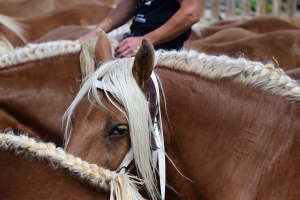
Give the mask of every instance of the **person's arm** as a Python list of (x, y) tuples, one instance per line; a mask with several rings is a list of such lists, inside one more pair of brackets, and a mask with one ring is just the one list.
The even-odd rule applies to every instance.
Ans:
[(79, 38), (78, 41), (81, 42), (85, 41), (85, 40), (90, 38), (96, 36), (99, 29), (100, 27), (104, 32), (108, 33), (114, 29), (119, 27), (126, 23), (132, 18), (133, 14), (134, 11), (137, 4), (137, 0), (120, 0), (115, 9), (114, 9), (95, 27), (92, 31), (85, 35)]
[(198, 1), (196, 0), (177, 0), (180, 4), (180, 9), (164, 24), (160, 27), (144, 36), (154, 45), (158, 45), (165, 42), (169, 41), (175, 38), (181, 34), (189, 28), (194, 24), (199, 21)]
[(129, 57), (133, 55), (137, 47), (140, 46), (143, 38), (147, 38), (153, 45), (158, 45), (171, 40), (175, 38), (181, 34), (189, 28), (194, 24), (199, 21), (198, 0), (177, 0), (180, 4), (180, 9), (164, 24), (155, 30), (141, 37), (129, 37), (122, 41), (116, 49), (116, 56), (123, 57)]

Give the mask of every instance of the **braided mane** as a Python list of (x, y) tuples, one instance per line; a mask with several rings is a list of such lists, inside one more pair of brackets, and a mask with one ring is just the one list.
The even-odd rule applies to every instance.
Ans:
[(156, 54), (157, 66), (166, 66), (176, 70), (188, 72), (208, 77), (215, 80), (226, 79), (230, 79), (230, 80), (257, 88), (265, 92), (269, 92), (283, 96), (293, 102), (300, 103), (300, 86), (298, 81), (291, 78), (287, 75), (284, 72), (281, 68), (275, 68), (272, 62), (265, 64), (248, 60), (244, 58), (231, 58), (225, 55), (218, 56), (208, 55), (193, 50), (188, 52), (188, 51), (183, 50), (179, 52), (175, 51), (165, 52), (167, 51), (157, 51)]
[(19, 64), (31, 61), (37, 60), (41, 60), (45, 58), (48, 58), (68, 53), (76, 53), (80, 51), (81, 49), (79, 42), (75, 41), (62, 40), (58, 41), (54, 41), (37, 44), (30, 43), (24, 47), (21, 48), (17, 48), (12, 51), (0, 55), (0, 69)]
[(81, 179), (87, 180), (92, 186), (107, 192), (111, 192), (111, 199), (135, 199), (133, 200), (143, 199), (140, 195), (136, 187), (137, 184), (142, 184), (141, 180), (136, 177), (126, 174), (122, 174), (99, 167), (94, 164), (90, 164), (84, 161), (79, 158), (66, 153), (63, 149), (55, 147), (55, 144), (51, 143), (37, 142), (36, 140), (25, 135), (21, 135), (17, 136), (12, 131), (8, 131), (5, 133), (0, 133), (0, 148), (7, 150), (16, 150), (17, 153), (25, 152), (28, 156), (32, 157), (37, 160), (46, 159), (51, 163), (53, 167), (60, 167), (68, 170), (71, 174), (75, 175)]

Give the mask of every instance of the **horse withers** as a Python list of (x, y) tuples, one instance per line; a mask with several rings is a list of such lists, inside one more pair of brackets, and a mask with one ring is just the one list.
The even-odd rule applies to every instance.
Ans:
[[(166, 192), (166, 199), (297, 199), (300, 195), (299, 185), (300, 173), (300, 125), (299, 120), (300, 112), (299, 101), (300, 87), (298, 83), (285, 74), (283, 70), (274, 67), (272, 63), (264, 64), (247, 60), (243, 58), (233, 59), (226, 56), (211, 56), (193, 51), (168, 52), (160, 51), (154, 52), (152, 45), (145, 40), (135, 58), (116, 59), (101, 65), (85, 83), (66, 113), (66, 148), (68, 152), (111, 169), (117, 169), (129, 150), (132, 150), (138, 174), (145, 181), (150, 199), (160, 198), (151, 158), (151, 143), (152, 121), (147, 102), (150, 93), (147, 84), (153, 71), (160, 82), (160, 108), (166, 155), (166, 184), (171, 187)], [(101, 58), (104, 52), (103, 48), (96, 57)], [(105, 40), (103, 36), (97, 40)]]

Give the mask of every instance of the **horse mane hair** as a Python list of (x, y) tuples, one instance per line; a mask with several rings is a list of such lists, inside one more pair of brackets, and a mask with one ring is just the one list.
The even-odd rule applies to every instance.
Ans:
[[(96, 81), (101, 78), (107, 98), (111, 101), (107, 93), (108, 90), (120, 104), (124, 106), (126, 113), (124, 113), (128, 120), (130, 131), (130, 136), (135, 162), (138, 170), (145, 184), (151, 199), (156, 199), (157, 191), (151, 163), (151, 158), (149, 134), (149, 125), (151, 121), (146, 99), (141, 90), (136, 83), (132, 74), (133, 58), (122, 58), (105, 63), (95, 71), (92, 75), (88, 77), (74, 100), (65, 113), (63, 117), (66, 126), (65, 131), (64, 147), (66, 148), (71, 137), (72, 129), (71, 116), (78, 104), (84, 96), (92, 94), (100, 107), (105, 109), (97, 94)], [(224, 55), (218, 56), (207, 55), (193, 50), (188, 52), (184, 50), (180, 51), (164, 51), (160, 50), (155, 52), (156, 62), (156, 67), (163, 66), (175, 70), (188, 72), (218, 80), (223, 79), (228, 79), (270, 92), (279, 94), (294, 102), (299, 102), (300, 88), (298, 82), (285, 75), (283, 69), (275, 68), (272, 63), (264, 64), (263, 63), (250, 61), (244, 58), (239, 58), (235, 59)]]
[(54, 41), (37, 44), (30, 43), (25, 46), (20, 48), (16, 48), (12, 51), (0, 55), (0, 68), (4, 68), (10, 66), (19, 64), (31, 61), (40, 60), (51, 57), (68, 53), (76, 53), (80, 51), (81, 49), (79, 42), (75, 41), (64, 40), (60, 40), (58, 41)]
[(113, 38), (119, 42), (123, 40), (123, 37), (124, 33), (129, 32), (130, 30), (130, 26), (132, 22), (131, 21), (115, 29), (108, 33), (107, 32), (107, 36), (110, 38)]
[(14, 49), (12, 45), (2, 33), (0, 33), (0, 55), (7, 52), (12, 51)]
[(229, 79), (235, 82), (254, 87), (263, 91), (281, 95), (293, 102), (300, 102), (300, 86), (298, 81), (293, 79), (284, 73), (284, 70), (280, 68), (275, 68), (274, 64), (271, 62), (264, 64), (260, 62), (251, 61), (244, 58), (231, 58), (225, 55), (216, 56), (212, 55), (208, 55), (192, 50), (190, 51), (182, 50), (180, 51), (156, 51), (156, 55), (157, 65), (164, 66), (175, 69), (176, 70), (188, 72), (211, 78), (216, 80)]
[(22, 134), (16, 136), (12, 130), (8, 130), (4, 133), (0, 133), (0, 148), (6, 150), (14, 150), (18, 154), (25, 152), (26, 155), (35, 159), (36, 160), (46, 160), (55, 168), (59, 167), (67, 170), (80, 179), (85, 180), (93, 187), (109, 193), (109, 191), (111, 195), (111, 199), (132, 199), (137, 200), (142, 199), (137, 189), (137, 185), (143, 183), (141, 180), (134, 176), (129, 175), (125, 173), (117, 173), (113, 171), (99, 167), (94, 164), (90, 164), (78, 157), (68, 154), (61, 148), (56, 148), (55, 144), (51, 143), (38, 142), (34, 139)]
[(81, 50), (80, 59), (80, 66), (82, 74), (82, 80), (84, 80), (84, 78), (91, 74), (95, 71), (95, 47), (97, 39), (98, 38), (92, 38), (90, 39), (85, 41), (81, 46), (82, 52)]
[(14, 32), (26, 45), (28, 41), (27, 39), (27, 35), (24, 29), (26, 26), (26, 25), (19, 22), (15, 19), (11, 17), (4, 15), (0, 14), (0, 24), (2, 24), (13, 32)]

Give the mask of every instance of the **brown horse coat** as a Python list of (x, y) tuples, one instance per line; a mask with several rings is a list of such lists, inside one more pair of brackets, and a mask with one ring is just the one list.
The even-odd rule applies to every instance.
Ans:
[(239, 21), (223, 25), (215, 26), (216, 25), (210, 26), (202, 27), (197, 30), (201, 32), (201, 37), (199, 34), (199, 39), (204, 38), (217, 32), (224, 29), (234, 27), (238, 27), (257, 33), (267, 33), (275, 31), (284, 30), (288, 29), (289, 30), (299, 30), (298, 26), (295, 25), (286, 20), (273, 16), (263, 16), (259, 17), (256, 17), (249, 20)]
[[(273, 60), (273, 56), (277, 60), (280, 67), (286, 70), (294, 69), (300, 67), (300, 30), (282, 30), (284, 31), (279, 31), (256, 35), (248, 37), (235, 41), (219, 43), (207, 43), (201, 42), (206, 39), (201, 40), (197, 40), (189, 44), (191, 48), (209, 54), (218, 55), (225, 54), (229, 56), (236, 57), (242, 56), (247, 58), (251, 60), (255, 60), (266, 63), (267, 62), (272, 61), (275, 63), (277, 62)], [(213, 35), (207, 38), (213, 37)]]
[(1, 185), (0, 189), (1, 199), (19, 199), (30, 200), (53, 199), (95, 200), (104, 200), (109, 199), (109, 196), (103, 192), (98, 192), (76, 178), (66, 170), (61, 168), (54, 169), (49, 161), (39, 161), (23, 153), (19, 153), (18, 157), (13, 150), (8, 150), (0, 149), (0, 181)]
[[(61, 118), (66, 109), (73, 99), (79, 87), (81, 78), (79, 52), (65, 53), (61, 55), (52, 56), (42, 59), (38, 59), (0, 68), (0, 126), (0, 130), (4, 130), (11, 127), (16, 132), (25, 132), (34, 137), (38, 137), (44, 141), (51, 141), (61, 147), (63, 138)], [(0, 55), (0, 61), (4, 57), (6, 55)]]
[[(66, 25), (91, 25), (98, 24), (101, 20), (105, 18), (107, 14), (111, 11), (112, 7), (102, 4), (104, 3), (82, 3), (67, 7), (63, 9), (57, 10), (52, 11), (48, 13), (41, 14), (37, 16), (19, 19), (17, 21), (24, 24), (26, 33), (27, 31), (27, 38), (29, 43), (43, 36), (52, 30), (61, 26)], [(11, 43), (14, 47), (23, 46), (24, 42), (14, 33), (4, 25), (0, 24), (0, 30)]]
[(85, 2), (88, 3), (103, 3), (109, 5), (114, 5), (119, 1), (115, 0), (42, 0), (44, 1), (36, 0), (1, 0), (0, 3), (0, 13), (4, 15), (21, 18), (34, 16), (37, 15), (56, 10), (65, 8), (71, 5), (72, 5)]
[(198, 44), (201, 43), (207, 43), (211, 44), (211, 43), (215, 44), (216, 43), (233, 42), (237, 40), (253, 36), (257, 35), (257, 34), (253, 32), (242, 28), (236, 27), (232, 27), (224, 29), (223, 29), (213, 34), (201, 39), (197, 39), (197, 36), (195, 35), (191, 35), (191, 36), (184, 44), (184, 48), (188, 50), (191, 49), (197, 49), (197, 46), (194, 47), (194, 42)]
[(75, 40), (84, 35), (90, 32), (92, 30), (85, 26), (75, 25), (69, 25), (65, 26), (59, 27), (50, 31), (43, 36), (34, 41), (34, 43), (39, 43), (51, 41), (60, 40)]

